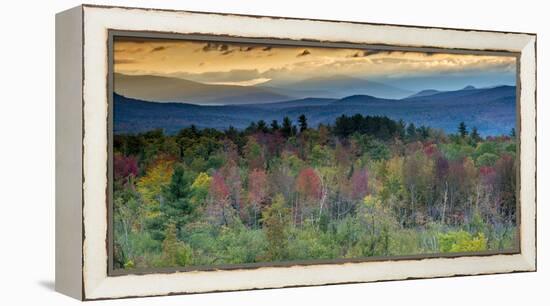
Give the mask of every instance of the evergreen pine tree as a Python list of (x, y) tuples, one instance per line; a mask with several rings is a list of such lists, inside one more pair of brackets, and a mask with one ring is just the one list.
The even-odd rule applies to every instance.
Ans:
[(305, 115), (303, 114), (301, 115), (300, 115), (298, 119), (300, 130), (300, 132), (302, 132), (308, 129), (307, 119)]
[(480, 136), (476, 127), (473, 127), (471, 132), (470, 135), (471, 139), (474, 145), (475, 144), (476, 144), (482, 140)]
[(459, 135), (460, 133), (461, 138), (465, 138), (468, 134), (467, 127), (465, 123), (464, 122), (460, 122), (458, 129)]
[(177, 266), (177, 256), (178, 250), (177, 231), (176, 227), (174, 223), (169, 223), (166, 229), (165, 233), (165, 237), (162, 243), (162, 261), (165, 266), (169, 267), (173, 267)]
[(407, 131), (407, 137), (409, 141), (411, 141), (416, 140), (417, 136), (417, 131), (415, 125), (412, 123), (410, 123), (407, 128), (406, 133)]
[(406, 133), (406, 125), (405, 123), (401, 118), (398, 123), (396, 129), (397, 127), (397, 133), (400, 139), (405, 139)]
[(167, 186), (165, 194), (166, 198), (164, 205), (161, 205), (160, 210), (164, 220), (164, 224), (174, 223), (177, 228), (181, 228), (185, 224), (196, 217), (195, 205), (191, 199), (192, 195), (191, 189), (192, 179), (186, 172), (182, 165), (178, 164), (175, 168), (169, 185)]
[(277, 194), (273, 200), (271, 206), (264, 210), (262, 214), (262, 218), (265, 232), (268, 244), (267, 249), (267, 254), (270, 260), (282, 260), (287, 256), (288, 250), (288, 234), (287, 230), (290, 220), (290, 210), (286, 207), (284, 198), (281, 194)]
[(268, 132), (268, 128), (266, 122), (263, 120), (259, 120), (257, 123), (257, 130), (262, 132), (266, 133)]
[(272, 120), (271, 124), (271, 128), (272, 132), (274, 132), (280, 129), (280, 128), (279, 124), (277, 120)]
[(283, 136), (288, 137), (290, 137), (292, 133), (292, 122), (289, 117), (284, 117), (282, 127), (281, 129)]

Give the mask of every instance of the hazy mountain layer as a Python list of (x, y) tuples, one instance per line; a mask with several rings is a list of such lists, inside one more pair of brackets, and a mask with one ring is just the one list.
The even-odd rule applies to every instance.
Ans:
[(426, 96), (417, 96), (399, 100), (378, 98), (365, 95), (354, 95), (341, 99), (311, 98), (274, 103), (262, 104), (209, 106), (178, 103), (157, 103), (128, 98), (115, 94), (114, 114), (115, 122), (115, 133), (135, 133), (162, 127), (167, 133), (175, 133), (180, 129), (192, 124), (202, 128), (207, 127), (226, 130), (230, 125), (240, 129), (247, 127), (252, 121), (264, 120), (269, 123), (272, 119), (282, 121), (283, 116), (289, 116), (295, 123), (299, 115), (305, 114), (311, 126), (315, 126), (320, 123), (331, 124), (342, 114), (352, 115), (358, 113), (365, 115), (384, 115), (397, 120), (402, 119), (407, 122), (442, 129), (448, 132), (455, 132), (459, 122), (464, 121), (470, 127), (476, 126), (482, 135), (495, 135), (508, 134), (515, 125), (516, 112), (515, 107), (516, 88), (512, 86), (502, 86), (488, 89), (472, 89), (444, 92)]

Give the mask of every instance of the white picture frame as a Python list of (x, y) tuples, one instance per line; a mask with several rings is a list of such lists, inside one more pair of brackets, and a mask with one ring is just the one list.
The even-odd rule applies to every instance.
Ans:
[[(320, 20), (315, 20), (147, 9), (83, 5), (60, 13), (56, 17), (56, 290), (78, 299), (85, 300), (242, 290), (425, 278), (535, 271), (536, 267), (536, 34), (420, 27)], [(230, 270), (163, 272), (142, 274), (110, 275), (108, 269), (108, 117), (109, 34), (111, 30), (159, 33), (229, 36), (237, 38), (261, 38), (405, 47), (481, 51), (504, 51), (517, 53), (520, 67), (518, 78), (520, 90), (519, 100), (520, 178), (520, 247), (518, 253), (393, 260), (247, 268)]]

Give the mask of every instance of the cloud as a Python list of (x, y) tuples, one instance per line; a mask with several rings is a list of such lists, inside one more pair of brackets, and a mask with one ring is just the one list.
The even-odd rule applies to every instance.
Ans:
[(213, 71), (201, 73), (191, 73), (183, 72), (173, 73), (172, 76), (186, 79), (199, 82), (209, 83), (234, 82), (243, 82), (264, 77), (257, 69), (234, 69), (236, 70), (222, 71)]
[(272, 79), (266, 78), (256, 78), (258, 79), (254, 79), (242, 81), (237, 81), (229, 82), (231, 81), (223, 82), (206, 82), (206, 84), (221, 85), (227, 85), (246, 86), (252, 86), (260, 84), (265, 83), (271, 80)]
[(214, 43), (208, 42), (202, 49), (202, 51), (206, 52), (217, 51), (215, 52), (220, 52), (221, 55), (227, 55), (232, 53), (236, 51), (237, 50), (245, 52), (249, 52), (249, 51), (253, 50), (253, 47), (248, 47), (232, 48), (227, 44)]
[(348, 58), (359, 58), (368, 57), (379, 54), (384, 54), (389, 55), (397, 51), (374, 50), (363, 50), (361, 51), (356, 51), (355, 53), (345, 56)]
[(305, 48), (302, 52), (297, 55), (297, 57), (301, 57), (306, 56), (311, 54), (312, 53), (308, 50), (306, 49)]
[(254, 50), (255, 48), (251, 46), (247, 46), (249, 47), (241, 47), (240, 46), (239, 51), (244, 52), (248, 52)]
[(345, 56), (351, 58), (359, 58), (366, 57), (370, 55), (370, 51), (358, 51), (353, 54)]
[(139, 53), (145, 50), (143, 49), (145, 48), (139, 47), (137, 48), (115, 48), (114, 51), (116, 53), (121, 53), (132, 54)]
[[(274, 82), (287, 82), (316, 77), (320, 75), (339, 74), (368, 78), (370, 77), (457, 73), (475, 71), (515, 71), (515, 61), (509, 57), (469, 55), (423, 52), (410, 52), (391, 50), (354, 49), (332, 48), (320, 48), (309, 46), (250, 45), (238, 43), (177, 41), (168, 41), (150, 40), (147, 45), (139, 41), (123, 41), (115, 43), (115, 64), (119, 64), (117, 71), (178, 77), (200, 82), (239, 82), (246, 84), (269, 78)], [(171, 52), (162, 52), (167, 49)]]
[(165, 46), (157, 46), (159, 47), (155, 47), (149, 51), (153, 53), (154, 52), (162, 51), (168, 48)]
[(210, 43), (205, 44), (203, 48), (202, 47), (202, 51), (207, 52), (213, 51), (217, 51), (224, 52), (229, 50), (229, 46), (226, 44), (213, 43), (209, 42)]
[(133, 59), (116, 59), (115, 57), (114, 62), (114, 64), (132, 64), (137, 63), (137, 61)]
[(363, 50), (363, 55), (366, 57), (380, 54), (391, 55), (399, 52), (400, 51), (386, 50), (365, 50), (364, 52)]
[(381, 51), (373, 50), (359, 50), (351, 54), (349, 54), (344, 57), (349, 58), (361, 58), (366, 57), (377, 54), (382, 53)]
[(211, 43), (207, 43), (202, 49), (202, 51), (206, 52), (213, 51), (217, 50), (217, 46), (216, 45)]

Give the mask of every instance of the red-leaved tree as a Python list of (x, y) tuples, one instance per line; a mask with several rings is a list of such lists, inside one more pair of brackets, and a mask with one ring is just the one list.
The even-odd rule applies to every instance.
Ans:
[(300, 171), (296, 180), (296, 190), (299, 195), (299, 201), (296, 202), (294, 209), (294, 217), (296, 223), (300, 223), (303, 221), (304, 215), (308, 215), (312, 213), (316, 205), (316, 203), (320, 201), (323, 194), (322, 183), (320, 178), (314, 169), (309, 167)]
[(125, 184), (131, 176), (136, 177), (139, 171), (138, 166), (137, 160), (132, 156), (125, 156), (118, 154), (114, 154), (113, 164), (114, 176), (115, 180), (122, 180)]
[(209, 200), (208, 214), (215, 222), (219, 224), (223, 224), (227, 225), (229, 223), (230, 199), (230, 192), (229, 188), (225, 183), (224, 179), (220, 172), (215, 172), (212, 176), (212, 178), (209, 190)]

